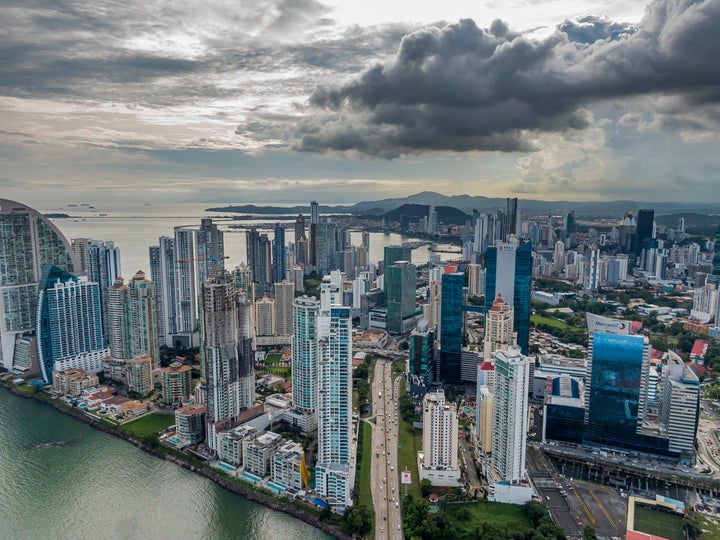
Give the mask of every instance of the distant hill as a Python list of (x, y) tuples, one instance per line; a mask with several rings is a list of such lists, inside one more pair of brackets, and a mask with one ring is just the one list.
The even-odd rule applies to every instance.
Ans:
[[(406, 203), (384, 214), (383, 217), (389, 221), (400, 221), (402, 215), (406, 216), (411, 221), (416, 222), (429, 214), (429, 205)], [(434, 207), (438, 214), (438, 222), (443, 224), (464, 225), (467, 220), (471, 218), (469, 215), (456, 208), (445, 206)]]
[[(635, 215), (640, 208), (653, 208), (656, 216), (671, 214), (711, 214), (720, 215), (720, 202), (699, 203), (620, 201), (596, 201), (584, 202), (519, 199), (519, 204), (522, 215), (537, 214), (563, 214), (574, 210), (579, 218), (621, 218), (627, 210), (632, 210)], [(436, 192), (425, 191), (407, 197), (383, 199), (376, 201), (363, 201), (353, 205), (319, 206), (320, 214), (347, 213), (380, 216), (404, 205), (450, 207), (471, 215), (474, 209), (483, 214), (506, 208), (506, 199), (464, 195), (447, 196)], [(309, 214), (310, 206), (300, 205), (292, 207), (260, 206), (249, 204), (210, 208), (206, 211), (274, 215)]]

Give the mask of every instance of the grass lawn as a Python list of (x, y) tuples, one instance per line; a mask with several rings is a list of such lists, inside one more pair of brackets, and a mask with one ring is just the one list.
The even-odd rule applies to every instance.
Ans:
[(357, 472), (358, 478), (357, 486), (358, 492), (357, 494), (358, 504), (367, 506), (368, 509), (372, 509), (373, 505), (372, 501), (370, 485), (371, 467), (371, 461), (373, 444), (372, 437), (372, 427), (365, 422), (362, 422), (363, 438), (363, 449), (361, 457), (360, 468)]
[(406, 362), (404, 358), (399, 360), (394, 361), (392, 365), (392, 375), (393, 379), (398, 375), (405, 373)]
[(488, 522), (505, 527), (510, 531), (524, 531), (532, 526), (524, 511), (524, 506), (511, 504), (488, 502), (477, 502), (479, 503), (456, 504), (445, 505), (445, 511), (451, 521), (469, 535), (484, 523)]
[(138, 436), (155, 435), (160, 431), (169, 426), (175, 423), (175, 415), (163, 415), (156, 413), (151, 413), (131, 422), (121, 425), (120, 429), (125, 432)]
[(718, 524), (716, 519), (711, 518), (702, 514), (696, 513), (695, 515), (699, 524), (703, 530), (702, 538), (708, 538), (706, 539), (716, 538), (720, 538), (720, 524)]
[(271, 353), (273, 354), (268, 354), (265, 359), (265, 363), (269, 366), (277, 364), (281, 360), (282, 356), (282, 354), (278, 353)]
[(545, 324), (554, 328), (563, 329), (568, 327), (565, 323), (557, 319), (545, 317), (535, 314), (531, 316), (531, 324), (537, 325), (540, 324)]
[(34, 394), (38, 392), (38, 388), (33, 385), (26, 383), (24, 383), (19, 385), (15, 385), (14, 389), (19, 393), (22, 394)]
[[(407, 468), (411, 473), (411, 478), (412, 482), (408, 487), (408, 494), (417, 499), (421, 497), (420, 482), (417, 467), (417, 452), (422, 450), (422, 443), (420, 435), (415, 435), (412, 425), (406, 422), (399, 416), (400, 423), (399, 432), (398, 467), (399, 471), (403, 471)], [(405, 382), (403, 379), (400, 384), (400, 393), (405, 393)], [(404, 494), (404, 487), (400, 485), (400, 492)]]
[(287, 379), (291, 376), (291, 367), (271, 367), (268, 371), (273, 375), (281, 377)]
[(673, 540), (684, 540), (683, 525), (681, 516), (635, 504), (634, 530), (660, 536)]

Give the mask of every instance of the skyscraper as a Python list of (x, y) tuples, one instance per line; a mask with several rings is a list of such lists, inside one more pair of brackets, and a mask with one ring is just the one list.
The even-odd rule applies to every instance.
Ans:
[(266, 292), (265, 289), (272, 281), (271, 243), (266, 234), (259, 234), (256, 228), (251, 228), (246, 233), (247, 264), (251, 268), (253, 275), (253, 282), (259, 285), (262, 293)]
[(679, 453), (686, 461), (691, 461), (694, 453), (700, 410), (700, 389), (698, 377), (694, 373), (674, 351), (668, 351), (668, 358), (667, 365), (663, 373), (663, 397), (660, 412), (660, 418), (665, 427), (669, 440), (669, 451)]
[(218, 229), (217, 225), (213, 223), (211, 218), (202, 218), (199, 230), (196, 231), (197, 267), (197, 279), (198, 287), (202, 283), (209, 277), (219, 272), (223, 272), (225, 268), (224, 263), (225, 256), (224, 251), (224, 237), (223, 232)]
[(226, 271), (208, 279), (202, 286), (202, 352), (207, 392), (207, 437), (206, 444), (209, 449), (217, 451), (217, 431), (231, 427), (237, 420), (241, 412), (253, 405), (255, 396), (254, 367), (255, 338), (252, 318), (252, 304), (245, 293), (234, 291), (230, 275)]
[(159, 238), (159, 244), (155, 246), (150, 246), (149, 251), (151, 275), (151, 279), (155, 285), (155, 290), (157, 310), (159, 344), (174, 347), (173, 337), (177, 332), (177, 315), (175, 290), (174, 245), (174, 239), (164, 236)]
[(87, 256), (87, 270), (88, 280), (92, 282), (98, 283), (100, 291), (101, 313), (103, 324), (103, 330), (106, 341), (108, 340), (109, 328), (107, 319), (108, 291), (109, 286), (113, 284), (116, 278), (121, 275), (121, 269), (120, 248), (115, 246), (113, 241), (103, 241), (93, 240), (88, 247)]
[(394, 264), (399, 261), (406, 261), (411, 262), (412, 252), (411, 248), (399, 245), (384, 246), (384, 267), (385, 271)]
[(275, 295), (275, 307), (276, 313), (275, 317), (276, 329), (276, 335), (281, 336), (291, 336), (293, 332), (293, 317), (294, 283), (285, 280), (274, 283)]
[(634, 247), (636, 257), (641, 254), (643, 246), (643, 241), (647, 239), (654, 238), (653, 230), (654, 230), (654, 209), (639, 209), (637, 217), (637, 224)]
[(274, 230), (274, 239), (272, 243), (273, 254), (272, 255), (272, 275), (273, 283), (278, 283), (285, 279), (285, 270), (286, 266), (285, 253), (285, 230), (281, 223), (276, 223)]
[(159, 367), (159, 350), (156, 295), (153, 282), (147, 279), (143, 271), (139, 270), (129, 282), (127, 299), (128, 303), (128, 317), (130, 341), (130, 348), (131, 358), (139, 355), (150, 357), (153, 369)]
[(319, 204), (315, 201), (311, 201), (310, 206), (311, 212), (310, 210), (311, 216), (311, 223), (318, 223), (319, 221)]
[(463, 309), (465, 301), (465, 273), (442, 274), (440, 322), (439, 320), (440, 332), (439, 373), (440, 381), (444, 383), (460, 383), (462, 379), (461, 374), (461, 360), (463, 343), (465, 332), (465, 319)]
[(510, 346), (507, 351), (497, 351), (495, 355), (495, 391), (493, 399), (492, 446), (492, 467), (501, 480), (508, 481), (522, 480), (525, 476), (526, 434), (530, 364), (528, 358), (517, 348)]
[(37, 324), (36, 331), (39, 362), (43, 378), (47, 384), (51, 384), (53, 371), (77, 368), (96, 373), (102, 370), (102, 359), (110, 353), (104, 346), (104, 340), (100, 310), (100, 296), (98, 284), (89, 282), (85, 277), (79, 278), (55, 266), (46, 264), (38, 296), (36, 320)]
[(256, 336), (275, 336), (275, 300), (266, 296), (263, 297), (255, 302), (255, 318)]
[(532, 246), (529, 242), (519, 246), (515, 243), (503, 242), (488, 248), (486, 256), (486, 298), (495, 298), (499, 292), (504, 301), (513, 306), (514, 314), (514, 328), (517, 333), (517, 341), (523, 353), (527, 354), (529, 343), (531, 283), (532, 267)]
[(313, 297), (303, 296), (296, 299), (293, 305), (292, 367), (293, 407), (306, 414), (310, 423), (305, 430), (310, 431), (317, 427), (317, 418), (316, 413), (317, 403), (319, 344), (319, 320), (320, 302)]
[(183, 346), (190, 347), (196, 345), (197, 329), (197, 312), (198, 274), (195, 230), (188, 227), (174, 227), (174, 256), (176, 311), (176, 333), (173, 337), (173, 341), (180, 342)]
[(320, 343), (321, 355), (318, 365), (318, 450), (316, 470), (316, 491), (327, 499), (331, 505), (343, 507), (350, 504), (354, 475), (354, 456), (352, 450), (352, 421), (351, 417), (352, 403), (352, 335), (350, 307), (334, 306), (330, 310), (330, 334)]
[(646, 442), (641, 439), (642, 428), (646, 405), (647, 379), (651, 347), (643, 336), (630, 335), (630, 322), (606, 318), (587, 313), (586, 317), (588, 322), (589, 352), (586, 381), (587, 427), (587, 434), (591, 441), (625, 447), (641, 447)]
[(0, 199), (0, 364), (9, 370), (26, 369), (28, 366), (20, 366), (16, 361), (16, 343), (23, 348), (35, 348), (34, 340), (35, 320), (37, 308), (38, 287), (41, 279), (44, 266), (49, 264), (71, 273), (81, 274), (80, 267), (68, 241), (54, 224), (37, 211), (23, 204), (5, 199)]
[(446, 402), (443, 389), (425, 394), (423, 401), (423, 468), (447, 471), (458, 471), (458, 421), (455, 403)]
[(386, 293), (387, 311), (387, 331), (396, 334), (403, 334), (405, 330), (405, 320), (415, 312), (416, 302), (416, 266), (407, 261), (397, 261), (385, 268), (384, 288)]
[(503, 300), (502, 296), (498, 294), (493, 302), (492, 307), (487, 310), (485, 324), (485, 333), (483, 347), (483, 358), (487, 361), (492, 360), (497, 350), (507, 350), (508, 345), (516, 344), (516, 334), (514, 334), (513, 317), (513, 308)]
[(409, 373), (413, 383), (418, 385), (427, 386), (434, 380), (435, 372), (435, 327), (430, 328), (427, 319), (421, 318), (418, 323), (417, 328), (412, 331), (409, 338)]

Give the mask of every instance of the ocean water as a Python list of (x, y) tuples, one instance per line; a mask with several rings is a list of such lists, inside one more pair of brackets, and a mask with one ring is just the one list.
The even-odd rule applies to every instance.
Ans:
[(285, 539), (324, 540), (331, 537), (299, 520), (264, 507), (222, 489), (209, 480), (145, 453), (127, 442), (95, 430), (74, 418), (65, 415), (45, 404), (16, 396), (0, 387), (0, 536), (3, 540), (26, 539), (221, 539), (276, 540)]
[[(229, 229), (230, 224), (252, 225), (273, 223), (279, 220), (274, 216), (268, 216), (258, 220), (233, 221), (230, 215), (205, 211), (206, 208), (223, 204), (197, 203), (169, 203), (160, 205), (120, 205), (111, 208), (78, 206), (37, 209), (44, 213), (68, 213), (72, 218), (56, 218), (52, 220), (68, 239), (84, 237), (113, 242), (120, 247), (123, 277), (129, 280), (139, 269), (150, 274), (148, 248), (152, 245), (157, 245), (159, 236), (173, 236), (173, 227), (185, 225), (199, 225), (201, 217), (211, 217), (225, 233), (224, 238), (227, 269), (231, 269), (246, 260), (245, 229)], [(384, 247), (418, 239), (394, 233), (370, 233), (369, 260), (375, 263), (383, 258)], [(431, 255), (426, 246), (413, 250), (412, 262), (418, 265), (426, 263)], [(351, 231), (351, 244), (361, 245), (361, 231)], [(456, 259), (458, 255), (447, 253), (440, 253), (442, 260)], [(273, 239), (272, 228), (260, 229)], [(285, 239), (292, 240), (292, 232)]]

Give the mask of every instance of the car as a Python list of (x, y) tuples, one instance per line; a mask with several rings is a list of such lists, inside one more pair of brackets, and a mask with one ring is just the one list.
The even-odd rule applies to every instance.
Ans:
[(380, 532), (383, 533), (384, 533), (384, 527), (381, 527), (381, 528)]
[(397, 526), (398, 531), (399, 530), (401, 530), (401, 526), (399, 523)]
[(384, 515), (383, 518), (384, 521), (387, 521), (387, 515)]
[[(399, 502), (396, 501), (395, 504), (397, 509), (398, 507), (399, 509)], [(399, 524), (398, 527), (399, 528), (400, 528)]]

